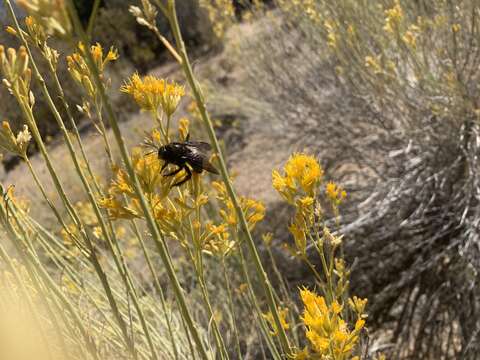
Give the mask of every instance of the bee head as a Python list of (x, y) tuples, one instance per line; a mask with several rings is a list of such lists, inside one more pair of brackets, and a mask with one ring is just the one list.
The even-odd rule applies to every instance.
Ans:
[(167, 151), (167, 146), (162, 146), (158, 148), (158, 157), (161, 159), (165, 160), (167, 156), (168, 150)]

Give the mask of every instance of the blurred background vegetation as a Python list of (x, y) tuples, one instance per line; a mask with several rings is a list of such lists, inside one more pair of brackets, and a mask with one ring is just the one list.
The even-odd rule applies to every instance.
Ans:
[[(270, 195), (270, 171), (293, 150), (309, 149), (318, 155), (326, 172), (344, 184), (349, 194), (340, 219), (345, 236), (345, 254), (352, 268), (352, 288), (356, 294), (370, 298), (371, 349), (384, 349), (394, 358), (476, 358), (480, 346), (479, 237), (480, 212), (478, 207), (480, 177), (478, 173), (479, 143), (479, 3), (475, 0), (458, 2), (440, 1), (435, 5), (427, 1), (275, 1), (270, 1), (256, 13), (250, 13), (248, 4), (236, 2), (236, 11), (232, 18), (219, 16), (213, 24), (211, 14), (196, 0), (178, 0), (180, 18), (192, 57), (212, 60), (207, 67), (201, 67), (202, 79), (208, 81), (209, 104), (231, 154), (230, 163), (238, 167), (238, 187), (245, 192), (255, 191), (267, 200), (267, 220), (260, 229), (273, 232), (278, 243), (293, 241), (285, 226), (289, 214), (284, 205)], [(163, 46), (125, 10), (132, 1), (104, 0), (97, 19), (93, 40), (119, 49), (120, 59), (111, 67), (112, 95), (124, 121), (133, 117), (134, 107), (117, 94), (121, 81), (135, 70), (146, 73), (170, 60)], [(272, 247), (273, 255), (280, 259), (291, 284), (306, 283), (306, 271), (282, 251)], [(55, 137), (57, 129), (50, 113), (39, 98), (36, 107), (43, 135)], [(13, 102), (7, 101), (8, 93), (1, 87), (2, 114), (14, 123), (21, 120)], [(80, 96), (64, 66), (60, 66), (60, 76), (72, 104)], [(76, 6), (87, 22), (92, 1), (79, 1)], [(243, 20), (221, 38), (216, 33), (220, 24), (226, 28), (238, 20)], [(0, 43), (15, 44), (13, 37), (1, 31)], [(159, 27), (168, 38), (168, 27), (159, 16)], [(60, 43), (55, 45), (65, 55), (70, 51)]]

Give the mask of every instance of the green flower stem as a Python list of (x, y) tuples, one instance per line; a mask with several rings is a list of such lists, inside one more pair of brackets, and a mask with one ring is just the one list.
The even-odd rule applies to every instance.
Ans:
[(233, 203), (242, 229), (245, 235), (248, 248), (253, 258), (255, 269), (263, 287), (267, 300), (269, 308), (272, 314), (279, 332), (279, 338), (284, 353), (289, 357), (292, 353), (288, 339), (281, 323), (270, 282), (261, 262), (260, 258), (246, 220), (229, 177), (228, 171), (221, 150), (220, 145), (215, 133), (212, 122), (206, 109), (205, 101), (198, 83), (193, 74), (193, 72), (181, 33), (175, 8), (176, 0), (168, 0), (168, 19), (182, 60), (181, 64), (197, 104), (201, 116), (208, 133), (210, 141), (218, 157), (221, 175), (229, 196)]
[[(192, 242), (194, 245), (194, 253), (193, 255), (188, 247), (187, 250), (194, 266), (197, 278), (199, 282), (203, 298), (207, 307), (215, 338), (216, 343), (222, 359), (228, 359), (229, 357), (223, 338), (219, 330), (217, 321), (214, 314), (207, 288), (204, 271), (202, 251), (200, 240), (200, 229), (195, 229), (190, 218), (188, 218), (192, 236)], [(201, 224), (201, 210), (199, 205), (198, 207), (198, 198), (200, 194), (200, 184), (198, 175), (194, 177), (191, 183), (193, 196), (195, 205), (195, 219), (198, 224)], [(167, 127), (167, 135), (168, 133), (168, 125)]]
[(228, 299), (230, 314), (232, 318), (232, 324), (234, 333), (235, 341), (235, 345), (237, 353), (238, 359), (241, 359), (242, 357), (240, 345), (238, 328), (236, 320), (234, 302), (233, 303), (232, 291), (229, 279), (227, 275), (227, 268), (225, 263), (226, 259), (222, 258), (221, 260), (222, 268), (225, 284), (227, 291)]
[[(271, 246), (266, 246), (270, 261), (272, 265), (275, 274), (280, 285), (280, 290), (284, 299), (288, 299), (288, 305), (287, 303), (289, 309), (294, 309), (296, 314), (300, 313), (297, 306), (290, 296), (291, 292), (288, 287), (278, 267), (277, 262), (271, 250)], [(294, 342), (297, 348), (300, 348), (300, 342), (298, 336), (297, 331), (292, 331), (294, 339)], [(290, 324), (295, 324), (296, 320), (293, 311), (289, 311)]]
[(101, 0), (94, 0), (94, 2), (91, 13), (89, 19), (87, 27), (87, 33), (89, 38), (92, 38), (93, 32), (99, 8), (101, 4)]
[(167, 323), (167, 327), (170, 339), (173, 349), (175, 360), (178, 360), (178, 351), (173, 332), (170, 318), (167, 314), (167, 309), (165, 297), (152, 262), (149, 253), (142, 236), (141, 235), (138, 226), (133, 219), (131, 223), (134, 232), (139, 242), (150, 272), (152, 276), (155, 289), (160, 297), (162, 310), (165, 315), (165, 318)]
[[(127, 148), (119, 128), (117, 119), (112, 107), (107, 96), (98, 72), (91, 54), (87, 51), (85, 52), (87, 63), (93, 75), (96, 86), (98, 89), (104, 105), (107, 116), (115, 137), (128, 173), (134, 184), (136, 194), (139, 198), (141, 207), (145, 215), (147, 224), (158, 251), (166, 268), (169, 279), (172, 284), (176, 299), (180, 307), (181, 312), (193, 337), (195, 343), (202, 359), (207, 360), (208, 356), (201, 338), (187, 305), (186, 300), (172, 264), (169, 259), (168, 251), (165, 240), (159, 231), (152, 214), (147, 201), (142, 191), (141, 185), (134, 171)], [(88, 39), (81, 24), (72, 1), (68, 0), (67, 3), (71, 17), (78, 34), (83, 42), (87, 43)]]
[(260, 331), (264, 338), (271, 354), (275, 360), (281, 360), (282, 358), (278, 352), (274, 340), (271, 335), (262, 313), (260, 306), (256, 297), (250, 277), (248, 273), (248, 270), (242, 247), (239, 246), (240, 261), (241, 263), (243, 276), (247, 284), (248, 291), (251, 303), (253, 303), (254, 307), (256, 311), (258, 322), (260, 325)]
[(109, 160), (110, 166), (114, 166), (114, 161), (110, 143), (108, 139), (107, 134), (106, 128), (103, 120), (101, 103), (99, 103), (96, 99), (94, 102), (95, 109), (98, 117), (98, 122), (100, 127), (99, 129), (105, 144), (105, 150), (107, 154), (107, 156)]
[(61, 226), (67, 233), (71, 238), (75, 240), (83, 251), (80, 244), (75, 239), (77, 238), (71, 232), (65, 223), (62, 217), (52, 202), (49, 198), (44, 187), (39, 178), (29, 158), (25, 155), (24, 160), (27, 165), (36, 185), (39, 189), (43, 197), (54, 214)]
[[(331, 304), (336, 297), (333, 287), (333, 281), (325, 255), (324, 247), (324, 243), (320, 236), (319, 231), (315, 231), (316, 241), (311, 236), (311, 241), (312, 241), (321, 259), (321, 261), (326, 280), (326, 285), (328, 290), (327, 293), (327, 299)], [(311, 235), (310, 231), (309, 233), (310, 237)], [(333, 259), (330, 260), (333, 261)]]
[(176, 60), (177, 62), (181, 64), (182, 63), (182, 59), (178, 53), (174, 48), (170, 42), (161, 34), (157, 27), (155, 27), (152, 29), (156, 35), (163, 44)]
[[(195, 255), (194, 255), (189, 247), (186, 248), (187, 253), (192, 263), (194, 268), (195, 274), (200, 285), (203, 300), (207, 308), (209, 318), (209, 322), (211, 322), (213, 329), (214, 336), (217, 347), (220, 352), (221, 359), (228, 359), (228, 352), (226, 348), (222, 337), (218, 328), (218, 325), (211, 304), (204, 276), (202, 264), (201, 253), (198, 248), (197, 244), (194, 249)], [(192, 236), (195, 236), (192, 224), (190, 220), (190, 225)], [(194, 243), (196, 242), (194, 238), (191, 239)]]

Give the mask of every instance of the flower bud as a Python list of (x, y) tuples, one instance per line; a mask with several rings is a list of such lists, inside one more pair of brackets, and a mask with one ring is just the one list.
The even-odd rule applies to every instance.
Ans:
[(10, 66), (14, 66), (14, 65), (16, 61), (17, 56), (16, 55), (16, 50), (12, 48), (8, 48), (7, 51), (7, 58), (10, 65)]
[(5, 31), (14, 36), (18, 35), (17, 34), (17, 31), (13, 28), (11, 26), (7, 26), (5, 29)]
[(95, 93), (95, 90), (88, 76), (84, 75), (82, 78), (82, 83), (86, 91), (89, 95), (93, 97)]
[(5, 74), (6, 70), (6, 66), (7, 60), (5, 54), (5, 49), (3, 45), (0, 45), (0, 74)]
[(27, 71), (28, 67), (29, 58), (28, 55), (26, 48), (22, 45), (19, 49), (18, 53), (18, 57), (17, 61), (15, 65), (17, 73), (18, 76), (22, 76)]

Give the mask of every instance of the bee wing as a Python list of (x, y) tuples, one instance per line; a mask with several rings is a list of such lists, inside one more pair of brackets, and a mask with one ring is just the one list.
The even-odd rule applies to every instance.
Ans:
[(186, 159), (187, 161), (192, 167), (196, 172), (201, 173), (203, 169), (204, 170), (208, 171), (215, 174), (219, 174), (218, 170), (210, 163), (207, 156), (197, 150), (195, 150), (190, 153)]
[(184, 144), (189, 147), (197, 149), (201, 151), (210, 151), (212, 148), (210, 144), (205, 142), (199, 141), (186, 141)]
[(207, 158), (204, 158), (203, 161), (202, 167), (209, 172), (215, 174), (219, 175), (219, 171), (211, 164)]

